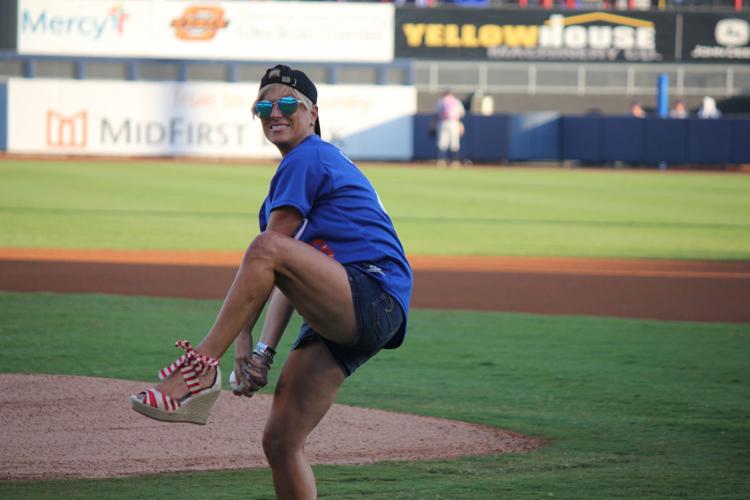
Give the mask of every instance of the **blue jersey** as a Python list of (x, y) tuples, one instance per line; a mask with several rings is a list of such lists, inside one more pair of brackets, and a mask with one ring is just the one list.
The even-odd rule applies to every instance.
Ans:
[[(369, 180), (339, 149), (313, 134), (307, 137), (283, 158), (271, 182), (269, 192), (260, 210), (259, 219), (261, 231), (265, 231), (272, 211), (280, 207), (295, 207), (304, 218), (297, 237), (343, 264), (354, 265), (380, 282), (383, 289), (398, 301), (407, 317), (413, 282), (412, 272), (391, 220)], [(385, 348), (399, 347), (406, 332), (404, 327)]]

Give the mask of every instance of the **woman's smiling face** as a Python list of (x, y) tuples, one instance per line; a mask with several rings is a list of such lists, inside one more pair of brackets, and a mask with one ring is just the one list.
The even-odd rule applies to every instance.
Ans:
[(270, 116), (266, 119), (261, 119), (263, 130), (267, 139), (276, 146), (284, 156), (308, 136), (314, 133), (314, 126), (317, 116), (317, 106), (308, 109), (304, 102), (299, 103), (295, 112), (287, 116), (280, 111), (277, 100), (283, 97), (296, 97), (289, 86), (281, 84), (272, 84), (258, 100), (266, 100), (274, 102)]

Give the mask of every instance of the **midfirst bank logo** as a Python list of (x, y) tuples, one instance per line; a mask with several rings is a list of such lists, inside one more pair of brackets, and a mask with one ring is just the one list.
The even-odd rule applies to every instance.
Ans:
[(603, 12), (592, 12), (568, 17), (554, 13), (541, 25), (459, 24), (429, 24), (405, 23), (402, 27), (408, 46), (431, 48), (485, 48), (490, 59), (562, 59), (615, 60), (621, 58), (629, 60), (646, 61), (660, 60), (661, 56), (656, 51), (654, 22)]
[(46, 143), (48, 147), (57, 148), (83, 148), (87, 146), (88, 138), (88, 113), (84, 110), (71, 115), (65, 115), (53, 110), (48, 110), (46, 120)]
[(176, 148), (207, 147), (215, 148), (242, 147), (248, 142), (250, 129), (248, 123), (194, 121), (181, 117), (175, 117), (165, 120), (139, 120), (134, 118), (116, 119), (104, 117), (97, 119), (89, 119), (89, 114), (86, 109), (69, 115), (51, 109), (47, 111), (46, 132), (46, 145), (51, 148), (88, 148), (90, 138), (94, 149), (104, 146), (122, 148), (142, 147), (172, 149)]
[(179, 39), (189, 41), (201, 41), (210, 40), (214, 38), (220, 29), (226, 28), (229, 23), (225, 18), (223, 8), (212, 6), (204, 6), (194, 5), (186, 8), (183, 12), (180, 18), (174, 19), (170, 25), (175, 29), (175, 36)]
[(21, 33), (46, 34), (61, 36), (74, 35), (93, 40), (99, 40), (108, 33), (119, 35), (124, 34), (125, 23), (129, 16), (120, 4), (116, 4), (108, 9), (99, 16), (92, 15), (86, 16), (69, 16), (53, 14), (46, 10), (35, 12), (26, 9), (22, 12), (20, 29)]

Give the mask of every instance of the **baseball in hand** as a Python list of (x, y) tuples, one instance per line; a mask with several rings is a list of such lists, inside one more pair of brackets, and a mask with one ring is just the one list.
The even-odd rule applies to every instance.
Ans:
[(242, 390), (242, 385), (238, 383), (237, 377), (236, 376), (234, 370), (232, 370), (229, 376), (229, 383), (232, 389), (233, 390), (238, 392)]

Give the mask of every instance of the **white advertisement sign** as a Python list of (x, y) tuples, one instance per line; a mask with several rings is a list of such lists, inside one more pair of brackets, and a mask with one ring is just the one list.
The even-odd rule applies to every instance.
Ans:
[[(28, 79), (9, 79), (8, 84), (8, 129), (7, 147), (9, 152), (75, 155), (184, 156), (270, 158), (279, 156), (277, 149), (265, 139), (259, 120), (252, 117), (250, 110), (258, 89), (258, 84), (208, 83), (165, 83), (114, 81)], [(334, 143), (353, 159), (394, 160), (411, 160), (413, 148), (412, 117), (416, 110), (416, 91), (414, 87), (394, 86), (374, 86), (318, 85), (318, 103), (323, 139)]]
[(392, 61), (394, 50), (394, 8), (392, 4), (371, 3), (301, 2), (255, 2), (251, 1), (207, 2), (133, 0), (117, 1), (95, 0), (19, 0), (17, 49), (20, 54), (227, 60), (346, 62), (370, 62), (383, 63)]

